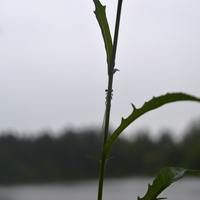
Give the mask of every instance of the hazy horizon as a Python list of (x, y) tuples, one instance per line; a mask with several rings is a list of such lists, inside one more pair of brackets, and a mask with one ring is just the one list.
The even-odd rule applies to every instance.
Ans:
[[(95, 17), (93, 1), (66, 1), (62, 0), (52, 1), (31, 1), (20, 0), (13, 2), (2, 0), (0, 10), (0, 125), (0, 130), (15, 130), (21, 132), (35, 132), (45, 129), (57, 131), (67, 127), (100, 127), (103, 120), (105, 101), (105, 91), (107, 84), (107, 75), (105, 51), (100, 29)], [(164, 95), (168, 92), (183, 92), (200, 97), (200, 86), (199, 81), (200, 67), (200, 2), (183, 0), (181, 2), (169, 0), (137, 1), (127, 0), (123, 3), (116, 63), (116, 68), (121, 71), (115, 74), (113, 90), (113, 96), (111, 120), (111, 127), (115, 128), (120, 122), (122, 117), (126, 118), (132, 111), (131, 102), (137, 107), (141, 107), (145, 101), (149, 100), (154, 96)], [(155, 133), (167, 128), (178, 133), (185, 129), (190, 122), (200, 118), (200, 105), (193, 102), (182, 102), (170, 104), (151, 112), (137, 120), (126, 132), (146, 128)], [(103, 0), (102, 4), (106, 5), (107, 16), (113, 33), (117, 1), (109, 1)]]

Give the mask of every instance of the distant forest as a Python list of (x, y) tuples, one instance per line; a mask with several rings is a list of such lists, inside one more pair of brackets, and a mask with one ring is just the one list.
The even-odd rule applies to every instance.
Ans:
[[(102, 137), (101, 131), (95, 130), (86, 130), (78, 131), (66, 130), (58, 137), (51, 136), (46, 132), (38, 137), (20, 137), (11, 132), (0, 132), (0, 184), (30, 183), (45, 182), (68, 181), (78, 179), (90, 179), (98, 177), (99, 164), (98, 160), (89, 158), (86, 156), (95, 156), (100, 158), (100, 153)], [(142, 176), (148, 176), (155, 175), (161, 168), (169, 166), (176, 166), (185, 167), (191, 169), (200, 169), (200, 122), (198, 123), (193, 123), (183, 135), (182, 140), (176, 142), (173, 138), (171, 133), (166, 131), (160, 135), (159, 139), (153, 140), (149, 135), (148, 131), (142, 131), (137, 133), (135, 137), (131, 139), (119, 138), (114, 146), (110, 155), (111, 159), (108, 160), (106, 174), (107, 177)]]

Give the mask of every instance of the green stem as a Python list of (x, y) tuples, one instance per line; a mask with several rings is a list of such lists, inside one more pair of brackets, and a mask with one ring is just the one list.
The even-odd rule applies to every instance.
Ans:
[(111, 60), (110, 64), (111, 66), (109, 67), (110, 71), (109, 75), (112, 75), (113, 77), (113, 73), (115, 64), (116, 51), (117, 49), (118, 37), (119, 30), (120, 18), (121, 14), (122, 2), (124, 0), (118, 0), (117, 16), (116, 17), (115, 31), (114, 36), (113, 47)]
[(104, 134), (102, 150), (102, 158), (100, 168), (99, 181), (98, 196), (98, 200), (102, 200), (103, 190), (104, 177), (105, 173), (105, 169), (106, 165), (107, 157), (103, 152), (103, 148), (107, 141), (109, 129), (110, 113), (111, 106), (112, 92), (112, 88), (114, 71), (115, 61), (117, 46), (119, 29), (120, 19), (122, 3), (123, 0), (118, 0), (118, 4), (116, 20), (114, 37), (112, 53), (111, 61), (110, 63), (108, 77), (108, 84), (106, 100), (105, 120), (104, 129)]
[(117, 13), (116, 20), (115, 29), (113, 45), (112, 55), (110, 64), (109, 68), (108, 85), (107, 92), (106, 103), (105, 120), (104, 133), (103, 146), (106, 144), (108, 136), (109, 125), (110, 115), (111, 102), (112, 96), (112, 89), (113, 79), (114, 71), (115, 61), (117, 46), (118, 38), (119, 28), (121, 12), (122, 2), (124, 0), (119, 0), (118, 3)]
[(107, 157), (103, 156), (101, 161), (100, 170), (99, 180), (98, 195), (98, 200), (102, 200), (103, 190), (104, 177), (106, 164), (106, 158)]
[(110, 76), (109, 77), (108, 82), (106, 101), (105, 119), (104, 129), (103, 132), (104, 130), (103, 146), (106, 144), (108, 136), (109, 128), (110, 113), (111, 107), (112, 91), (113, 78), (113, 74)]

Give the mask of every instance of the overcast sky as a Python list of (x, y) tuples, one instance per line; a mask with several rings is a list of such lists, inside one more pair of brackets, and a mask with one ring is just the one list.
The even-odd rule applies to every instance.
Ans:
[[(12, 129), (21, 132), (35, 132), (47, 129), (55, 131), (61, 130), (65, 127), (76, 127), (101, 126), (104, 114), (105, 98), (105, 91), (107, 84), (107, 71), (105, 50), (100, 30), (94, 14), (93, 0), (47, 0), (14, 0), (1, 0), (0, 7), (0, 130)], [(149, 100), (153, 97), (170, 92), (185, 92), (200, 97), (200, 0), (124, 0), (123, 5), (118, 48), (117, 52), (116, 67), (121, 71), (115, 74), (114, 80), (111, 122), (113, 129), (117, 126), (122, 117), (127, 117), (132, 111), (131, 102), (137, 107), (142, 106), (144, 102)], [(138, 119), (127, 131), (146, 128), (155, 133), (166, 128), (179, 132), (185, 128), (193, 120), (200, 118), (200, 104), (192, 102), (182, 102), (169, 104)], [(107, 16), (113, 33), (117, 0), (103, 0), (102, 4), (106, 4)]]

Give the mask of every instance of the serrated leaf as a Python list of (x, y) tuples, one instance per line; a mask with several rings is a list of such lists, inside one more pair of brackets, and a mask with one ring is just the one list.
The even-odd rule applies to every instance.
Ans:
[(110, 30), (107, 19), (105, 10), (106, 8), (106, 6), (104, 6), (101, 4), (99, 0), (93, 0), (93, 1), (95, 5), (95, 10), (94, 12), (96, 16), (98, 22), (102, 33), (103, 38), (106, 51), (107, 57), (108, 68), (110, 65), (110, 64), (112, 53), (112, 47), (113, 49), (111, 34), (110, 35)]
[(156, 97), (152, 97), (154, 98), (147, 102), (139, 109), (137, 109), (132, 103), (133, 111), (126, 119), (122, 118), (121, 123), (118, 127), (113, 133), (104, 146), (103, 151), (103, 152), (106, 157), (109, 153), (112, 146), (117, 138), (122, 132), (124, 129), (128, 127), (131, 123), (144, 114), (148, 112), (164, 105), (168, 103), (170, 103), (178, 101), (193, 101), (200, 102), (200, 98), (183, 93), (169, 93), (167, 94), (162, 96)]
[(138, 197), (138, 200), (150, 200), (167, 199), (165, 198), (157, 198), (161, 193), (162, 192), (173, 183), (177, 181), (183, 177), (185, 175), (195, 175), (200, 176), (200, 171), (198, 170), (190, 170), (183, 168), (173, 167), (169, 167), (163, 169), (159, 172), (152, 185), (149, 184), (148, 186), (148, 190), (144, 197), (142, 198)]

